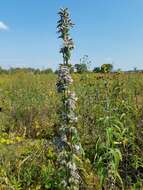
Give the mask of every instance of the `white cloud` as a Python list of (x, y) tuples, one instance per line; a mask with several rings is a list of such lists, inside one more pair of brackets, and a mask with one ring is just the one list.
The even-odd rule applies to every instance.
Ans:
[(4, 30), (8, 30), (9, 28), (4, 22), (0, 21), (0, 31)]

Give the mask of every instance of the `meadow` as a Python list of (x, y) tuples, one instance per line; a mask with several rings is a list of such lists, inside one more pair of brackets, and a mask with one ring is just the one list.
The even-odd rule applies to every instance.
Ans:
[[(143, 150), (143, 73), (114, 73), (104, 74), (88, 73), (78, 74), (76, 73), (71, 75), (74, 79), (73, 88), (77, 95), (78, 99), (76, 112), (78, 116), (78, 121), (76, 125), (80, 137), (81, 143), (84, 149), (86, 158), (85, 167), (87, 167), (86, 180), (96, 186), (88, 189), (111, 189), (139, 190), (143, 188), (143, 158), (142, 154)], [(1, 109), (0, 116), (0, 190), (32, 190), (45, 189), (58, 190), (58, 184), (60, 179), (56, 171), (56, 163), (57, 155), (53, 147), (53, 138), (57, 132), (57, 129), (60, 122), (59, 114), (60, 106), (60, 97), (57, 93), (55, 85), (57, 78), (57, 74), (36, 74), (20, 71), (14, 74), (0, 74), (0, 105)], [(93, 176), (91, 178), (90, 171), (92, 171)], [(109, 182), (114, 180), (114, 185)], [(79, 166), (79, 170), (82, 170), (82, 166)], [(84, 186), (80, 189), (86, 189)], [(110, 188), (108, 186), (110, 183)]]

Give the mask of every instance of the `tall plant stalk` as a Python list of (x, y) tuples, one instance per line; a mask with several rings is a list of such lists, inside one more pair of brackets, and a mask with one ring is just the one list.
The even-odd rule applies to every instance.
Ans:
[(61, 179), (59, 184), (59, 188), (63, 190), (78, 190), (80, 186), (81, 181), (77, 166), (76, 167), (75, 157), (84, 155), (84, 152), (80, 143), (80, 140), (75, 125), (77, 121), (77, 117), (75, 112), (76, 106), (77, 98), (75, 94), (71, 89), (71, 85), (73, 82), (73, 80), (70, 74), (69, 66), (69, 62), (71, 57), (71, 52), (74, 48), (74, 44), (72, 39), (70, 36), (70, 30), (73, 26), (73, 24), (70, 18), (70, 15), (67, 8), (63, 9), (60, 9), (59, 13), (58, 14), (60, 18), (58, 22), (57, 29), (58, 27), (59, 38), (62, 40), (63, 44), (60, 50), (61, 55), (62, 53), (63, 60), (63, 64), (60, 64), (57, 85), (56, 83), (58, 93), (62, 94), (61, 95), (62, 107), (60, 113), (61, 123), (59, 129), (59, 139), (57, 145), (59, 152), (58, 159), (59, 167), (58, 172), (60, 180)]

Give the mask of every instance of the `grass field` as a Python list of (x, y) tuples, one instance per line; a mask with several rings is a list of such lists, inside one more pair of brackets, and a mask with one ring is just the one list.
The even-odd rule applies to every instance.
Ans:
[[(143, 185), (143, 158), (142, 154), (143, 150), (143, 73), (135, 73), (127, 74), (123, 73), (109, 74), (102, 74), (86, 73), (84, 74), (73, 74), (74, 82), (73, 87), (78, 97), (78, 102), (77, 109), (78, 119), (77, 128), (86, 154), (87, 162), (90, 161), (91, 170), (98, 180), (94, 183), (99, 183), (100, 186), (108, 189), (107, 185), (111, 176), (115, 179), (114, 189), (141, 189)], [(1, 109), (0, 116), (0, 189), (9, 190), (56, 189), (58, 182), (58, 178), (56, 172), (56, 154), (51, 143), (56, 132), (60, 121), (58, 114), (60, 107), (59, 95), (57, 95), (55, 86), (57, 75), (53, 74), (47, 74), (35, 75), (31, 73), (18, 72), (11, 75), (0, 75), (0, 105)]]

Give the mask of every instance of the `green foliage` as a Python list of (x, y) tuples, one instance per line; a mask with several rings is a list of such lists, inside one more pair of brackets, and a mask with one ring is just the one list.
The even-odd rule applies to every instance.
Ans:
[(80, 64), (75, 64), (75, 68), (77, 73), (82, 73), (87, 72), (88, 68), (87, 70), (87, 65), (82, 63)]
[(88, 71), (90, 66), (91, 62), (89, 59), (88, 55), (84, 55), (80, 60), (80, 63), (79, 64), (75, 64), (75, 66), (74, 66), (76, 70), (77, 73), (81, 73), (80, 74)]
[(101, 68), (99, 67), (95, 67), (93, 70), (93, 72), (98, 73), (102, 72), (101, 71)]
[(104, 64), (102, 65), (100, 66), (102, 67), (95, 67), (93, 70), (93, 72), (98, 73), (110, 73), (113, 69), (113, 65), (111, 64)]
[(103, 64), (101, 67), (101, 72), (104, 73), (108, 73), (112, 71), (113, 67), (113, 65), (111, 64)]
[[(56, 159), (56, 155), (54, 152), (52, 147), (45, 141), (38, 141), (33, 142), (29, 140), (30, 141), (23, 141), (23, 143), (18, 145), (18, 146), (13, 145), (7, 149), (7, 147), (6, 146), (2, 146), (2, 150), (0, 151), (1, 159), (1, 165), (0, 172), (1, 176), (0, 181), (0, 187), (17, 190), (33, 189), (57, 189), (58, 183), (57, 178), (55, 161)], [(48, 151), (47, 149), (46, 144), (48, 145)]]

